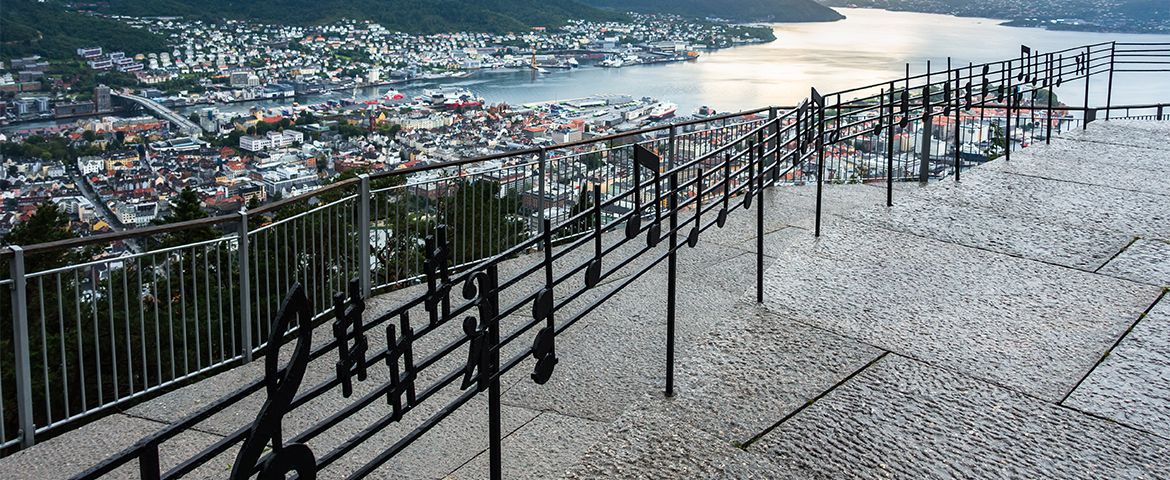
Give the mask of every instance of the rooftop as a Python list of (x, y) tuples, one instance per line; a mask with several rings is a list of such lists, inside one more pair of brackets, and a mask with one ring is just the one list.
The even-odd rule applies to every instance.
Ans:
[[(764, 303), (755, 304), (756, 210), (734, 210), (727, 225), (679, 253), (676, 396), (663, 397), (666, 265), (654, 267), (558, 336), (558, 366), (549, 383), (537, 386), (525, 375), (502, 376), (504, 478), (742, 478), (1006, 476), (1041, 478), (1170, 477), (1170, 301), (1164, 298), (1170, 282), (1170, 145), (1170, 122), (1105, 121), (964, 172), (961, 181), (895, 185), (894, 207), (884, 207), (885, 185), (826, 185), (822, 236), (813, 235), (814, 187), (768, 188), (763, 195)], [(251, 362), (0, 459), (0, 478), (53, 478), (73, 475), (264, 374), (263, 362)], [(486, 478), (488, 410), (482, 397), (476, 397), (377, 470), (394, 478)], [(262, 391), (212, 416), (165, 445), (161, 461), (164, 470), (251, 423), (265, 396)], [(444, 402), (430, 402), (356, 447), (320, 472), (323, 479), (352, 473), (415, 427)], [(354, 383), (355, 396), (324, 395), (284, 417), (285, 435), (294, 435), (382, 386), (389, 375), (384, 367), (370, 370), (370, 380)], [(349, 418), (306, 442), (319, 455), (334, 449), (389, 411), (382, 403)], [(372, 317), (417, 294), (422, 285), (372, 298), (366, 311)], [(228, 476), (235, 447), (193, 472), (196, 479)], [(335, 356), (310, 362), (304, 386), (326, 381), (334, 374)], [(520, 270), (541, 263), (538, 254), (502, 263), (501, 270)], [(605, 284), (571, 301), (586, 306), (606, 293)], [(633, 279), (634, 265), (604, 279), (611, 286)], [(415, 347), (419, 358), (443, 344), (433, 337)], [(374, 329), (369, 344), (385, 345), (384, 331)], [(559, 262), (581, 261), (589, 252), (573, 253)], [(317, 328), (317, 341), (330, 339), (329, 328)], [(133, 477), (135, 464), (117, 471)], [(528, 321), (517, 313), (505, 322)], [(464, 335), (453, 326), (448, 339)], [(442, 358), (451, 367), (463, 359)]]

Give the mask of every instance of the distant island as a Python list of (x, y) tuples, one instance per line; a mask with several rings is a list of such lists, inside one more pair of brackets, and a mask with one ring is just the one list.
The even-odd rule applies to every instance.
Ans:
[(1118, 0), (1107, 2), (1096, 0), (982, 0), (978, 1), (964, 0), (820, 0), (824, 5), (835, 7), (877, 8), (886, 10), (944, 14), (957, 16), (1005, 19), (1008, 26), (1035, 27), (1057, 30), (1130, 33), (1170, 34), (1170, 0)]

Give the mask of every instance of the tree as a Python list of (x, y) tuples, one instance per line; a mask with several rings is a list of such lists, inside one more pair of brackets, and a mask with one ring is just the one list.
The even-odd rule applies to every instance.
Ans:
[[(201, 201), (196, 193), (188, 186), (170, 203), (170, 210), (165, 217), (154, 222), (158, 225), (171, 224), (196, 220), (208, 217), (201, 205)], [(169, 233), (163, 241), (163, 246), (174, 246), (200, 242), (216, 238), (221, 235), (212, 227), (207, 225), (202, 225)]]
[[(34, 214), (27, 220), (16, 225), (4, 239), (6, 244), (25, 246), (68, 239), (77, 237), (69, 228), (70, 220), (67, 214), (60, 209), (58, 205), (49, 200), (38, 206)], [(71, 259), (71, 255), (66, 251), (47, 252), (31, 256), (26, 261), (26, 271), (35, 272), (57, 267), (65, 264)]]

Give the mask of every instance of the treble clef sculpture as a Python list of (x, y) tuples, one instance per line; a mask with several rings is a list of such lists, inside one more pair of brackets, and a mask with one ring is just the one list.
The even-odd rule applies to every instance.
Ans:
[[(312, 314), (303, 287), (298, 283), (293, 286), (273, 322), (268, 341), (270, 350), (265, 357), (265, 379), (267, 398), (235, 459), (230, 477), (234, 480), (244, 480), (250, 478), (253, 471), (259, 468), (258, 480), (285, 479), (289, 473), (295, 473), (298, 479), (312, 480), (316, 479), (316, 459), (308, 446), (300, 443), (283, 445), (281, 424), (301, 384), (309, 361), (312, 334), (311, 323)], [(287, 365), (278, 369), (279, 348), (282, 337), (295, 319), (297, 328), (294, 351)], [(270, 443), (273, 452), (263, 463), (259, 462)]]

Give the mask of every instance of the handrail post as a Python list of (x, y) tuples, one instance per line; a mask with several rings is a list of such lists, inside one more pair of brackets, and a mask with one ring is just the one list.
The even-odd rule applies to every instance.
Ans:
[(887, 142), (886, 146), (887, 154), (887, 167), (886, 172), (887, 176), (886, 189), (886, 201), (887, 207), (892, 207), (893, 188), (892, 184), (894, 180), (893, 176), (894, 164), (894, 143), (896, 139), (895, 131), (894, 112), (894, 82), (890, 82), (888, 89), (888, 93)]
[(667, 159), (667, 169), (673, 169), (673, 168), (677, 162), (676, 158), (677, 156), (677, 128), (675, 124), (671, 124), (669, 127), (668, 144), (668, 149), (669, 155)]
[(1114, 73), (1116, 41), (1112, 41), (1110, 47), (1109, 71), (1107, 87), (1106, 114), (1105, 120), (1109, 122), (1111, 115), (1111, 103), (1113, 79)]
[(358, 247), (360, 278), (362, 293), (364, 298), (369, 298), (372, 290), (371, 279), (371, 266), (370, 255), (371, 229), (370, 204), (372, 200), (370, 189), (370, 178), (368, 174), (362, 174), (358, 176), (360, 180), (359, 209), (359, 232)]
[(1084, 66), (1085, 76), (1084, 97), (1082, 113), (1082, 129), (1087, 131), (1088, 120), (1089, 100), (1091, 69), (1090, 71), (1089, 63), (1091, 59), (1091, 47), (1085, 47), (1085, 55)]
[(928, 182), (931, 152), (932, 148), (932, 127), (933, 115), (930, 97), (931, 94), (929, 84), (923, 88), (923, 104), (922, 125), (920, 154), (919, 181), (922, 185)]
[[(772, 161), (773, 169), (773, 186), (778, 186), (780, 169), (779, 167), (780, 159), (780, 131), (777, 108), (774, 105), (769, 108), (769, 121), (772, 125), (770, 134), (773, 138), (771, 145), (773, 149)], [(765, 152), (768, 150), (765, 147)]]
[(670, 192), (668, 199), (670, 212), (669, 217), (670, 234), (669, 239), (667, 295), (667, 308), (666, 369), (665, 397), (674, 397), (674, 372), (675, 338), (676, 305), (677, 255), (678, 244), (677, 239), (678, 217), (678, 172), (672, 172), (669, 177), (669, 186)]
[(818, 160), (818, 166), (815, 207), (815, 227), (814, 235), (819, 238), (821, 233), (821, 217), (822, 203), (823, 179), (825, 172), (825, 156), (824, 152), (825, 148), (824, 114), (825, 108), (822, 103), (818, 108), (818, 112), (812, 115), (816, 122), (817, 136), (815, 140)]
[(1163, 120), (1164, 105), (1158, 105), (1156, 110), (1157, 120), (1159, 121)]
[(246, 208), (242, 208), (239, 212), (239, 226), (238, 230), (239, 278), (241, 306), (241, 333), (243, 348), (243, 363), (250, 363), (253, 358), (253, 337), (251, 315), (251, 292), (249, 260), (249, 239), (248, 214)]
[(547, 152), (546, 148), (541, 147), (539, 151), (538, 172), (538, 200), (537, 204), (538, 212), (537, 222), (540, 229), (540, 233), (544, 232), (545, 227), (546, 193), (546, 174)]
[(9, 247), (13, 253), (10, 269), (13, 286), (11, 295), (13, 312), (15, 351), (16, 381), (20, 444), (23, 449), (34, 445), (36, 428), (34, 422), (31, 377), (31, 362), (29, 340), (27, 306), (27, 290), (24, 251), (21, 247), (13, 245)]

